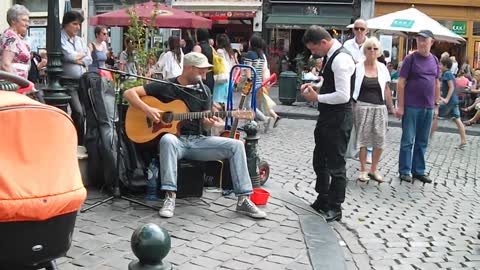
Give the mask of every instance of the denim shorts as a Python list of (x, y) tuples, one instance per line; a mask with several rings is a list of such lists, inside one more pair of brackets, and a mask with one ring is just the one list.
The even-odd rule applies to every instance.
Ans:
[(451, 118), (455, 119), (460, 118), (460, 111), (458, 105), (459, 104), (446, 104), (444, 105), (440, 105), (439, 110), (439, 116), (442, 117)]

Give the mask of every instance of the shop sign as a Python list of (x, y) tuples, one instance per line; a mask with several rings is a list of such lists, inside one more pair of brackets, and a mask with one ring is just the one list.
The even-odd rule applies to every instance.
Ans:
[(47, 26), (47, 18), (30, 18), (29, 26), (33, 27), (38, 26)]
[(464, 21), (453, 21), (451, 29), (453, 32), (459, 35), (466, 35), (466, 22)]
[(396, 19), (392, 22), (391, 27), (405, 28), (408, 29), (412, 28), (413, 25), (415, 21), (414, 20), (402, 19)]
[(190, 13), (192, 13), (192, 14), (203, 17), (217, 17), (236, 18), (255, 18), (255, 12), (249, 11), (195, 11)]

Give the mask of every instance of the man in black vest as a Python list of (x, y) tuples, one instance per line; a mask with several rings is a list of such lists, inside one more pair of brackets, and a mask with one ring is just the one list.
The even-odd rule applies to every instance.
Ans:
[[(323, 77), (323, 84), (316, 85), (306, 84), (301, 86), (302, 94), (307, 101), (318, 101), (319, 115), (314, 133), (315, 141), (315, 146), (313, 160), (313, 166), (317, 176), (315, 189), (318, 193), (318, 197), (312, 205), (314, 209), (325, 216), (327, 221), (340, 220), (342, 216), (341, 205), (345, 201), (346, 181), (346, 167), (345, 154), (352, 127), (352, 115), (351, 94), (353, 85), (355, 66), (353, 59), (346, 49), (323, 28), (318, 26), (312, 26), (304, 33), (303, 42), (313, 55), (324, 56), (324, 61), (321, 73)], [(316, 89), (320, 89), (317, 95)]]

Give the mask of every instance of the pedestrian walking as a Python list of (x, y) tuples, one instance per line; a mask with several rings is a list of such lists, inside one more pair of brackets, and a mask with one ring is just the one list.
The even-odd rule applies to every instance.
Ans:
[[(361, 62), (356, 65), (355, 83), (353, 98), (356, 102), (354, 109), (354, 123), (357, 141), (356, 145), (360, 150), (360, 172), (358, 178), (359, 181), (365, 182), (371, 179), (380, 183), (384, 181), (377, 168), (382, 152), (385, 147), (388, 122), (388, 114), (385, 102), (386, 101), (391, 111), (394, 111), (393, 103), (390, 89), (388, 84), (390, 81), (390, 76), (388, 70), (385, 65), (377, 60), (378, 56), (381, 55), (381, 45), (377, 38), (373, 37), (366, 40), (362, 49), (366, 57), (365, 61)], [(373, 147), (372, 163), (369, 173), (366, 168), (367, 147)]]
[(308, 101), (318, 101), (318, 108), (320, 112), (314, 133), (315, 141), (315, 147), (313, 155), (313, 166), (317, 177), (315, 189), (318, 193), (316, 201), (312, 204), (313, 208), (324, 215), (327, 221), (341, 220), (342, 216), (341, 204), (345, 201), (346, 182), (347, 184), (345, 154), (352, 127), (352, 117), (351, 92), (354, 79), (355, 63), (347, 50), (322, 27), (318, 26), (312, 26), (304, 33), (303, 42), (312, 54), (325, 57), (322, 72), (324, 80), (318, 95), (314, 86), (308, 83), (301, 86), (302, 95)]
[(213, 102), (220, 104), (225, 104), (227, 103), (229, 88), (229, 80), (231, 68), (235, 65), (238, 64), (236, 55), (231, 46), (229, 37), (225, 34), (222, 34), (217, 37), (217, 54), (222, 58), (225, 65), (225, 72), (214, 76), (215, 80), (215, 84), (213, 93)]
[[(253, 35), (250, 39), (249, 45), (249, 49), (246, 55), (244, 60), (244, 64), (251, 66), (255, 69), (256, 73), (256, 78), (255, 87), (259, 87), (263, 82), (264, 78), (264, 69), (266, 60), (264, 56), (263, 46), (264, 42), (262, 38), (257, 35)], [(264, 112), (261, 111), (257, 105), (256, 112), (256, 120), (264, 122), (264, 132), (268, 132), (272, 119), (270, 116), (265, 116)], [(243, 77), (250, 78), (254, 79), (250, 69), (243, 69)], [(247, 106), (248, 108), (251, 106), (250, 102), (250, 98), (248, 98)]]
[[(192, 51), (194, 52), (198, 52), (203, 54), (207, 57), (209, 64), (213, 65), (213, 52), (214, 48), (210, 44), (209, 33), (207, 29), (203, 29), (201, 28), (196, 30), (196, 35), (198, 44), (194, 46)], [(209, 87), (213, 94), (215, 83), (214, 78), (213, 69), (208, 72), (205, 80), (205, 84)]]
[(426, 183), (432, 183), (426, 172), (425, 159), (431, 127), (434, 115), (438, 115), (438, 107), (440, 100), (440, 89), (439, 72), (440, 72), (438, 60), (430, 51), (434, 41), (433, 33), (429, 30), (421, 30), (416, 37), (417, 51), (409, 55), (404, 59), (397, 87), (397, 92), (398, 104), (396, 113), (398, 118), (402, 118), (402, 134), (399, 157), (399, 172), (401, 181), (412, 182), (414, 178)]
[[(459, 131), (460, 138), (460, 142), (457, 148), (459, 149), (463, 149), (467, 146), (465, 128), (460, 117), (460, 112), (458, 104), (458, 97), (456, 91), (456, 81), (454, 76), (451, 71), (452, 62), (451, 58), (442, 58), (440, 61), (440, 67), (442, 72), (441, 81), (441, 93), (439, 111), (439, 117), (447, 117), (452, 119), (456, 125)], [(431, 137), (432, 137), (437, 128), (438, 122), (438, 117), (435, 118), (432, 126)]]
[(157, 65), (159, 69), (163, 79), (170, 79), (178, 77), (183, 71), (183, 59), (184, 55), (181, 48), (180, 43), (179, 37), (171, 36), (168, 40), (168, 51), (161, 55), (158, 60)]

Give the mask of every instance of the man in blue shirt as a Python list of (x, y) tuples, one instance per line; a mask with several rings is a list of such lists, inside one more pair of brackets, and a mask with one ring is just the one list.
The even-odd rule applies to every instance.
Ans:
[(87, 67), (93, 62), (88, 47), (78, 35), (81, 25), (84, 20), (83, 16), (78, 11), (70, 11), (65, 13), (62, 21), (61, 42), (63, 57), (62, 61), (63, 67), (63, 71), (61, 83), (67, 90), (71, 98), (70, 102), (71, 114), (72, 119), (77, 130), (78, 142), (79, 145), (83, 145), (83, 141), (85, 132), (84, 121), (85, 123), (84, 110), (80, 101), (78, 93), (79, 81), (80, 77), (87, 71)]

